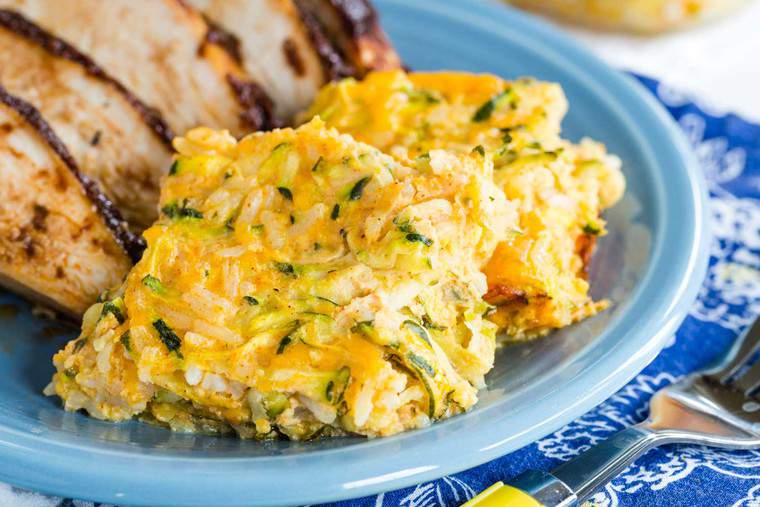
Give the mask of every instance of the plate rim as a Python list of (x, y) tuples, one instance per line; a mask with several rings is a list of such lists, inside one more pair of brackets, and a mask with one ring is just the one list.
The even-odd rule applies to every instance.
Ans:
[[(639, 330), (628, 331), (634, 336), (646, 334), (643, 330), (656, 329), (647, 340), (621, 343), (597, 360), (601, 363), (624, 357), (611, 373), (578, 372), (575, 385), (564, 386), (556, 391), (578, 396), (578, 401), (517, 437), (513, 435), (497, 440), (507, 430), (484, 432), (490, 436), (475, 435), (470, 438), (470, 452), (453, 463), (442, 463), (444, 455), (450, 457), (451, 445), (425, 451), (430, 463), (418, 459), (414, 466), (395, 465), (393, 472), (379, 473), (384, 457), (372, 456), (375, 471), (363, 479), (347, 479), (347, 471), (319, 470), (319, 461), (335, 455), (352, 455), (347, 464), (363, 460), (362, 455), (402, 447), (415, 450), (442, 432), (461, 423), (460, 417), (440, 422), (429, 429), (335, 449), (319, 450), (301, 455), (242, 458), (158, 455), (115, 449), (95, 449), (73, 443), (51, 443), (38, 435), (29, 434), (0, 425), (0, 480), (31, 490), (104, 502), (143, 505), (170, 502), (175, 505), (205, 505), (214, 497), (205, 492), (234, 494), (228, 505), (257, 503), (279, 505), (327, 502), (359, 497), (413, 485), (476, 466), (524, 446), (553, 431), (602, 402), (624, 385), (653, 359), (686, 315), (701, 285), (708, 264), (709, 224), (706, 184), (692, 151), (674, 121), (649, 92), (631, 78), (610, 68), (578, 44), (545, 23), (490, 0), (418, 0), (412, 3), (402, 0), (375, 0), (379, 3), (455, 16), (489, 32), (502, 28), (504, 22), (538, 36), (538, 46), (551, 52), (560, 51), (573, 59), (568, 65), (599, 77), (642, 107), (639, 115), (648, 116), (648, 124), (658, 127), (672, 145), (667, 157), (678, 162), (691, 192), (688, 203), (694, 210), (693, 223), (687, 224), (693, 238), (689, 251), (677, 254), (689, 275), (679, 286), (669, 288), (669, 305), (655, 322), (651, 320)], [(299, 479), (297, 486), (285, 493), (270, 488), (254, 498), (245, 494), (253, 484), (272, 484), (278, 475), (262, 470), (262, 465), (276, 463), (281, 472), (295, 466), (307, 466), (311, 475)], [(653, 244), (652, 261), (631, 299), (636, 300), (653, 283), (654, 271), (665, 252), (663, 239), (665, 223)], [(182, 469), (182, 478), (167, 477), (160, 491), (146, 493), (144, 486), (155, 482), (156, 475)], [(657, 160), (663, 157), (663, 143), (658, 143), (661, 149), (648, 154)], [(482, 412), (481, 417), (500, 408), (496, 403)], [(124, 471), (131, 473), (134, 478), (124, 485)], [(102, 466), (93, 465), (92, 458), (102, 458)], [(653, 142), (642, 143), (652, 151)], [(554, 394), (537, 402), (546, 402)]]

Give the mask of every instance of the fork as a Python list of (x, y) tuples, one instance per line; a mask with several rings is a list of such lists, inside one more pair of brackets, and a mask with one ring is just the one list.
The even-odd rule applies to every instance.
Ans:
[(505, 507), (574, 506), (598, 488), (615, 477), (637, 458), (652, 448), (667, 444), (697, 444), (732, 449), (746, 450), (760, 447), (760, 397), (752, 398), (760, 388), (760, 360), (753, 365), (749, 362), (760, 350), (760, 318), (747, 331), (739, 337), (727, 353), (719, 358), (710, 366), (658, 391), (650, 401), (650, 415), (645, 421), (620, 431), (608, 439), (556, 468), (552, 472), (528, 471), (515, 478), (509, 486), (499, 481), (466, 503), (461, 507)]

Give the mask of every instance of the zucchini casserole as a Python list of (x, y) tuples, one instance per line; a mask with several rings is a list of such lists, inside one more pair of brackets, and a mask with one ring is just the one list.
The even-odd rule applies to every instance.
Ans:
[(47, 391), (62, 398), (67, 410), (83, 409), (98, 418), (118, 421), (136, 417), (182, 431), (238, 434), (242, 438), (271, 438), (280, 435), (300, 439), (348, 433), (383, 437), (470, 409), (493, 364), (497, 326), (485, 318), (493, 309), (482, 297), (488, 288), (481, 268), (518, 225), (515, 207), (494, 182), (492, 158), (479, 152), (457, 154), (435, 149), (403, 162), (328, 128), (317, 118), (299, 128), (252, 134), (238, 142), (226, 133), (198, 127), (174, 142), (178, 156), (162, 186), (159, 220), (144, 233), (148, 248), (121, 286), (105, 294), (84, 315), (81, 335), (53, 357), (57, 371)]
[(226, 132), (199, 127), (174, 140), (175, 160), (162, 184), (159, 220), (143, 234), (148, 248), (120, 286), (102, 295), (84, 316), (81, 334), (54, 357), (56, 372), (46, 392), (60, 396), (67, 410), (85, 410), (94, 417), (117, 421), (138, 418), (180, 431), (235, 433), (243, 438), (308, 438), (348, 434), (383, 436), (421, 427), (472, 408), (493, 364), (498, 334), (511, 339), (528, 339), (593, 315), (608, 304), (590, 299), (587, 272), (596, 237), (606, 232), (600, 213), (619, 199), (625, 187), (619, 160), (594, 141), (569, 142), (560, 138), (560, 124), (568, 106), (560, 86), (524, 79), (510, 82), (485, 74), (372, 72), (362, 81), (347, 79), (324, 86), (298, 128), (252, 134), (238, 141)]
[(304, 118), (320, 117), (328, 125), (376, 147), (403, 163), (410, 163), (428, 156), (431, 150), (444, 149), (453, 153), (480, 153), (494, 161), (494, 182), (519, 209), (518, 226), (509, 230), (484, 269), (490, 286), (485, 299), (499, 308), (492, 318), (512, 339), (530, 338), (567, 325), (596, 313), (608, 304), (604, 301), (595, 302), (590, 299), (587, 271), (596, 238), (605, 233), (605, 223), (599, 214), (620, 199), (625, 186), (618, 157), (607, 154), (604, 145), (586, 139), (577, 145), (560, 138), (560, 123), (567, 110), (567, 102), (559, 85), (527, 79), (508, 82), (494, 76), (451, 72), (431, 73), (373, 72), (362, 81), (348, 79), (325, 86)]

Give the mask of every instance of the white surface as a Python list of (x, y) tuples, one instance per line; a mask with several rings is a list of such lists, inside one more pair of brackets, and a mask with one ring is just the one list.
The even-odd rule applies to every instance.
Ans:
[(29, 492), (25, 492), (18, 490), (14, 491), (9, 485), (4, 484), (0, 484), (0, 507), (55, 507), (61, 503), (61, 498), (56, 498), (46, 497), (40, 494)]
[(691, 29), (653, 37), (645, 37), (596, 32), (568, 26), (562, 26), (593, 51), (614, 66), (657, 78), (679, 89), (692, 93), (698, 97), (700, 104), (712, 110), (737, 113), (750, 120), (760, 122), (760, 0), (754, 0), (747, 7), (724, 19)]

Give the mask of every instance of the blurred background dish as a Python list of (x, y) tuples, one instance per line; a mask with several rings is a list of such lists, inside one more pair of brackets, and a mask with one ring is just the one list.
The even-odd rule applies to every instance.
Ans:
[[(669, 105), (676, 105), (688, 100), (696, 101), (701, 108), (710, 114), (719, 115), (729, 112), (736, 113), (752, 121), (760, 121), (760, 95), (756, 93), (760, 85), (760, 71), (753, 63), (760, 49), (760, 1), (727, 0), (723, 2), (708, 0), (691, 2), (700, 6), (701, 15), (682, 19), (680, 27), (689, 25), (689, 29), (666, 31), (635, 31), (622, 29), (622, 12), (643, 14), (645, 6), (678, 4), (683, 5), (689, 2), (670, 0), (633, 0), (617, 1), (593, 0), (512, 0), (511, 5), (528, 6), (537, 11), (539, 6), (547, 6), (542, 12), (548, 14), (546, 18), (584, 44), (590, 50), (616, 68), (655, 78), (661, 82), (660, 93)], [(574, 17), (552, 15), (571, 10), (566, 7), (572, 4), (577, 6)], [(613, 30), (594, 29), (600, 21)], [(586, 24), (573, 23), (581, 18), (587, 20)], [(654, 26), (656, 11), (650, 11), (655, 13), (649, 23)], [(719, 18), (718, 13), (733, 13)], [(710, 18), (710, 23), (696, 23)], [(676, 19), (677, 15), (670, 13), (671, 19)], [(676, 14), (682, 11), (671, 7)], [(744, 8), (729, 9), (740, 5)], [(605, 5), (603, 14), (600, 5)]]
[(536, 11), (548, 13), (568, 20), (603, 29), (652, 34), (678, 29), (722, 16), (731, 12), (740, 6), (746, 4), (748, 0), (625, 0), (621, 1), (599, 0), (510, 0), (514, 5)]

